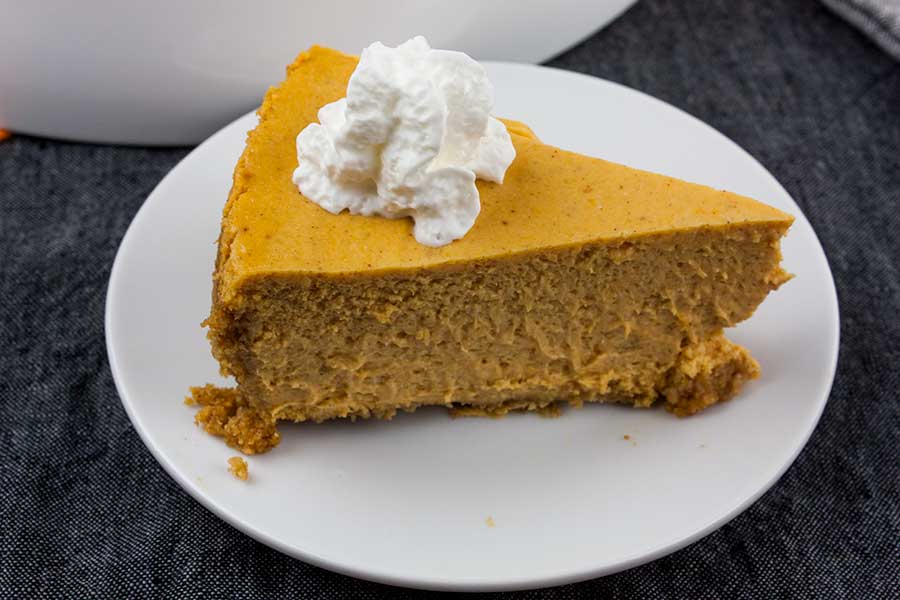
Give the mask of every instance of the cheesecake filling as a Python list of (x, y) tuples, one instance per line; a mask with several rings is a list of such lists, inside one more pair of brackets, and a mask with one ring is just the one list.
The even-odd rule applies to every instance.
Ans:
[(346, 210), (358, 215), (413, 219), (415, 239), (422, 244), (438, 248), (464, 236), (473, 226), (481, 208), (476, 178), (500, 184), (516, 153), (506, 127), (491, 115), (495, 93), (483, 66), (462, 52), (434, 50), (421, 35), (391, 49), (377, 41), (364, 50), (348, 85), (346, 97), (322, 107), (318, 113), (319, 123), (312, 123), (302, 130), (296, 140), (298, 164), (292, 180), (303, 195), (334, 215)]

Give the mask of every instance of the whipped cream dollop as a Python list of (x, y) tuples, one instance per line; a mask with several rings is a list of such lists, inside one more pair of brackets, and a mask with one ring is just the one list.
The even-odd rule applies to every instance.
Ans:
[(358, 66), (350, 78), (346, 97), (322, 107), (318, 113), (319, 123), (310, 124), (297, 137), (298, 166), (292, 179), (304, 196), (334, 214), (347, 210), (354, 214), (392, 218), (412, 217), (416, 241), (429, 246), (443, 246), (467, 234), (480, 211), (480, 200), (475, 178), (501, 183), (516, 154), (505, 125), (490, 115), (494, 101), (493, 88), (483, 67), (465, 53), (431, 49), (424, 37), (416, 37), (392, 49), (376, 41), (362, 52)]

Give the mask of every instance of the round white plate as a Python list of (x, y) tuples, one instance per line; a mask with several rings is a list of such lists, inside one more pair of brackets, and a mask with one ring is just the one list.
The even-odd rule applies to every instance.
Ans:
[(0, 39), (0, 126), (19, 132), (84, 141), (138, 144), (194, 144), (259, 103), (267, 87), (283, 78), (285, 59), (315, 43), (357, 54), (376, 38), (392, 46), (416, 35), (425, 35), (434, 47), (462, 50), (480, 60), (542, 62), (571, 46), (623, 13), (636, 0), (379, 0), (267, 0), (262, 3), (243, 0), (163, 0), (159, 2), (123, 2), (119, 0), (89, 0), (82, 2), (40, 2), (0, 0), (0, 11), (6, 24)]
[(107, 343), (112, 371), (128, 415), (151, 452), (177, 482), (205, 506), (246, 534), (297, 558), (338, 572), (394, 584), (441, 589), (508, 589), (546, 586), (604, 575), (660, 557), (706, 535), (737, 515), (772, 485), (793, 461), (815, 427), (831, 387), (838, 349), (838, 310), (833, 282), (824, 254), (806, 218), (778, 182), (745, 151), (705, 124), (663, 102), (617, 84), (577, 74), (533, 66), (488, 63), (497, 94), (496, 114), (527, 121), (545, 141), (581, 152), (757, 197), (798, 217), (784, 243), (785, 266), (797, 277), (770, 296), (751, 319), (731, 332), (732, 339), (747, 346), (762, 365), (763, 375), (734, 400), (681, 421), (664, 411), (597, 405), (566, 411), (558, 420), (518, 414), (502, 419), (450, 419), (442, 408), (401, 415), (391, 421), (282, 425), (283, 441), (272, 453), (249, 458), (251, 481), (242, 484), (226, 472), (226, 458), (236, 453), (192, 425), (193, 410), (181, 404), (189, 386), (221, 381), (200, 324), (209, 311), (212, 269), (222, 209), (247, 130), (256, 124), (252, 114), (235, 121), (198, 147), (162, 181), (137, 214), (123, 240), (111, 274), (106, 311)]

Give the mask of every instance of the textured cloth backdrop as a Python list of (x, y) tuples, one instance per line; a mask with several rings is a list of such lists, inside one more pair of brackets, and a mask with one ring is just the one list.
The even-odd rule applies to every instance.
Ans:
[(836, 13), (861, 30), (888, 53), (900, 61), (900, 0), (821, 0)]
[[(778, 484), (743, 514), (708, 537), (666, 558), (613, 576), (539, 592), (522, 593), (522, 597), (639, 596), (649, 598), (813, 597), (900, 598), (898, 428), (900, 341), (900, 66), (854, 29), (813, 0), (768, 2), (643, 0), (618, 21), (550, 64), (618, 81), (666, 100), (720, 129), (760, 160), (797, 200), (820, 236), (836, 278), (842, 313), (841, 356), (834, 388), (820, 425), (799, 458)], [(112, 383), (104, 343), (104, 299), (111, 263), (129, 221), (158, 181), (185, 155), (188, 149), (148, 149), (82, 145), (15, 136), (0, 146), (0, 598), (273, 597), (418, 597), (419, 593), (352, 579), (292, 560), (235, 531), (192, 500), (163, 472), (131, 427)]]

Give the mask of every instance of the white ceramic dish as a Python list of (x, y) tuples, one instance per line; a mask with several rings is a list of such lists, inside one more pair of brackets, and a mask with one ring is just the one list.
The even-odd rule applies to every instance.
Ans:
[(122, 2), (118, 0), (85, 0), (81, 2), (43, 2), (0, 0), (4, 26), (0, 41), (0, 126), (24, 133), (84, 141), (136, 144), (196, 144), (236, 117), (257, 105), (268, 86), (283, 79), (285, 61), (301, 49), (316, 43), (356, 53), (376, 39), (393, 44), (423, 33), (435, 47), (464, 50), (479, 59), (540, 62), (553, 56), (609, 23), (636, 0), (417, 0), (268, 0), (259, 3), (242, 0), (161, 0), (157, 2)]
[(198, 147), (159, 184), (136, 216), (121, 245), (110, 279), (106, 317), (109, 360), (125, 409), (149, 449), (174, 479), (198, 501), (240, 530), (281, 551), (314, 564), (359, 577), (408, 586), (448, 589), (507, 589), (545, 586), (609, 574), (669, 553), (713, 531), (746, 508), (778, 479), (806, 443), (826, 402), (835, 369), (838, 343), (838, 313), (834, 286), (824, 254), (807, 220), (777, 181), (747, 153), (712, 128), (659, 100), (607, 81), (540, 67), (496, 63), (487, 65), (497, 89), (497, 114), (529, 122), (544, 140), (568, 148), (754, 196), (798, 216), (784, 243), (785, 264), (797, 277), (767, 299), (754, 316), (733, 331), (732, 338), (750, 348), (763, 366), (763, 378), (749, 385), (739, 398), (682, 421), (662, 411), (599, 406), (567, 411), (558, 420), (520, 414), (500, 420), (450, 419), (442, 409), (424, 410), (385, 422), (340, 422), (283, 426), (283, 442), (274, 452), (249, 459), (251, 480), (242, 484), (226, 472), (225, 460), (235, 452), (192, 425), (192, 410), (181, 403), (188, 386), (220, 381), (200, 321), (208, 314), (213, 261), (221, 211), (247, 130), (255, 125), (253, 114), (239, 119)]

